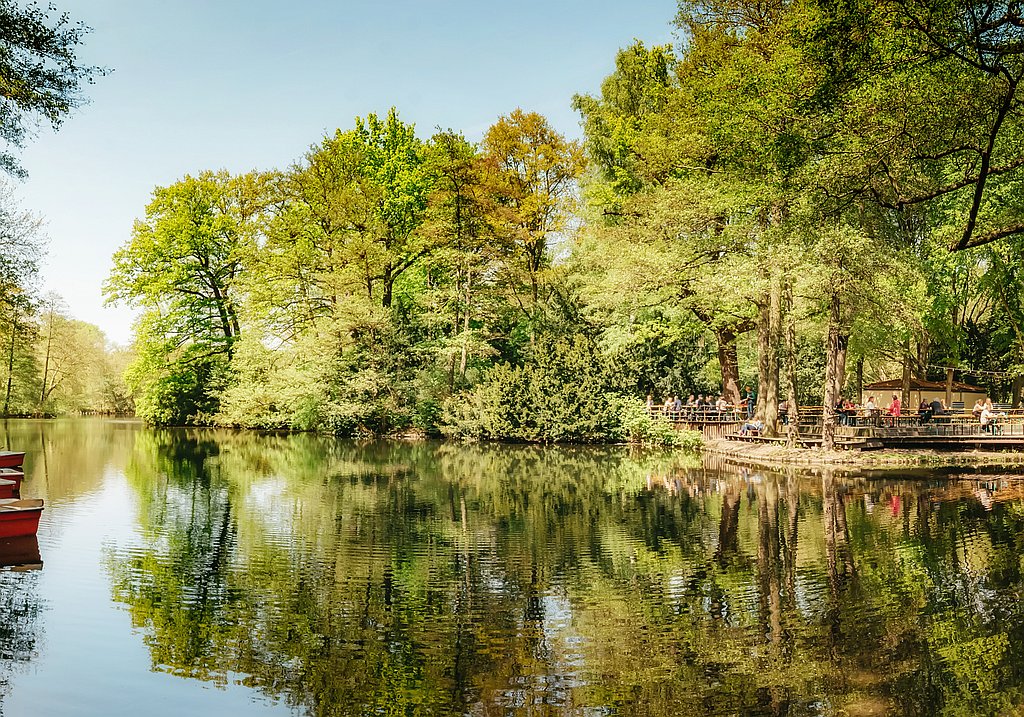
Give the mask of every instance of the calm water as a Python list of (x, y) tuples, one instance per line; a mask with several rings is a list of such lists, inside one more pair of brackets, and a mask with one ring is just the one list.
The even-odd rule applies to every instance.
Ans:
[(0, 555), (0, 561), (36, 564), (0, 571), (0, 709), (7, 717), (93, 715), (849, 715), (1014, 714), (1024, 702), (1024, 485), (1006, 474), (849, 477), (804, 473), (774, 474), (703, 465), (693, 457), (606, 450), (342, 442), (316, 437), (206, 431), (152, 431), (127, 421), (0, 422), (0, 444), (31, 451), (23, 495), (47, 500), (37, 542)]

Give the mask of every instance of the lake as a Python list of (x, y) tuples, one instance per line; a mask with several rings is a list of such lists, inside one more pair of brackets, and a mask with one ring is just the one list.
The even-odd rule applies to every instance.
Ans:
[(131, 421), (82, 419), (0, 422), (0, 445), (29, 452), (22, 495), (47, 500), (37, 540), (0, 558), (0, 709), (4, 715), (317, 715), (975, 715), (1015, 713), (1024, 703), (1024, 483), (1012, 474), (924, 471), (868, 475), (739, 469), (689, 455), (614, 448), (563, 448), (335, 440), (323, 437), (190, 429), (153, 430)]

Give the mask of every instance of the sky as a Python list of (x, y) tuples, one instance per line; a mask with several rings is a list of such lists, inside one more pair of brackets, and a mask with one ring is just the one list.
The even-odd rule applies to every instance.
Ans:
[(128, 345), (134, 313), (129, 307), (104, 307), (102, 289), (115, 251), (130, 239), (133, 222), (142, 216), (153, 189), (206, 169), (240, 172), (289, 167), (328, 132), (352, 127), (355, 117), (395, 108), (426, 139), (436, 128), (455, 129), (476, 142), (494, 121), (518, 107), (545, 115), (560, 133), (579, 139), (579, 118), (570, 106), (574, 93), (597, 93), (602, 79), (612, 71), (616, 50), (639, 39), (650, 45), (671, 42), (675, 0), (522, 0), (498, 3), (485, 0), (294, 1), (160, 0), (54, 0), (59, 9), (93, 28), (79, 52), (83, 62), (111, 70), (86, 89), (88, 104), (75, 110), (56, 134), (47, 127), (19, 154), (30, 178), (13, 182), (23, 208), (43, 217), (50, 250), (42, 272), (44, 288), (61, 294), (74, 317), (98, 325), (112, 342)]

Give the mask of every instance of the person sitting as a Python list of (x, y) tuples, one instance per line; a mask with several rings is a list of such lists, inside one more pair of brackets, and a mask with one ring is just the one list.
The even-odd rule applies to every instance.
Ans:
[(717, 411), (721, 413), (724, 413), (728, 410), (729, 406), (728, 402), (724, 396), (720, 396), (716, 404)]
[(855, 425), (855, 419), (859, 409), (857, 405), (850, 399), (846, 399), (843, 403), (843, 407), (842, 411), (847, 425)]
[(834, 411), (836, 415), (836, 421), (838, 425), (849, 425), (850, 423), (851, 416), (847, 413), (846, 406), (842, 398), (839, 398), (834, 407)]
[(755, 435), (760, 435), (764, 429), (764, 424), (759, 420), (752, 420), (744, 423), (740, 431), (740, 436)]
[(934, 415), (932, 405), (925, 399), (922, 400), (918, 408), (919, 425), (923, 425), (929, 422)]
[(778, 406), (778, 415), (783, 425), (788, 425), (789, 401), (784, 399)]
[(877, 426), (878, 424), (878, 418), (880, 414), (880, 411), (876, 402), (874, 396), (869, 396), (863, 407), (862, 411), (865, 418), (871, 419), (870, 423)]
[(989, 433), (993, 433), (997, 417), (997, 415), (993, 409), (988, 405), (984, 405), (979, 418), (982, 430)]
[(982, 413), (984, 409), (984, 401), (980, 398), (976, 400), (971, 412), (974, 419), (980, 419)]
[(704, 394), (699, 394), (697, 398), (696, 409), (699, 414), (703, 416), (706, 415), (711, 404), (709, 395), (707, 398)]
[(894, 417), (899, 417), (901, 414), (901, 408), (902, 406), (900, 398), (898, 394), (893, 394), (891, 403), (886, 410), (887, 414)]
[(886, 413), (890, 418), (888, 422), (890, 426), (894, 427), (898, 423), (897, 419), (901, 416), (901, 407), (902, 407), (900, 398), (898, 394), (893, 394), (891, 403), (886, 409)]

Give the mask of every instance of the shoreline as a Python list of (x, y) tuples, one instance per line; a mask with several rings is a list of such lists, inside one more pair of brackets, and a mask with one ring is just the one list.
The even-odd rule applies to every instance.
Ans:
[(768, 467), (784, 465), (806, 467), (861, 469), (869, 470), (883, 468), (920, 467), (999, 466), (1024, 466), (1024, 452), (1008, 451), (966, 451), (962, 452), (894, 449), (875, 451), (837, 451), (827, 452), (814, 448), (789, 448), (783, 446), (745, 443), (726, 439), (705, 440), (701, 451), (733, 463)]

